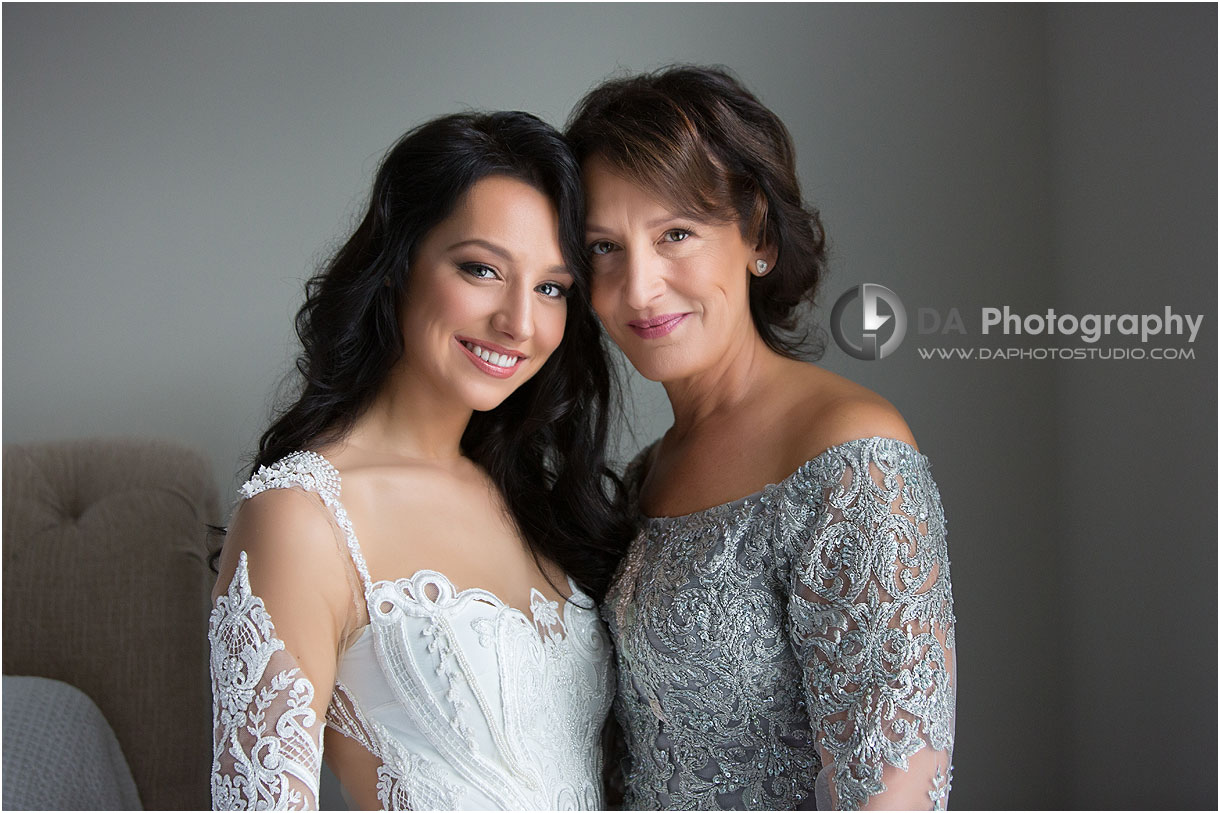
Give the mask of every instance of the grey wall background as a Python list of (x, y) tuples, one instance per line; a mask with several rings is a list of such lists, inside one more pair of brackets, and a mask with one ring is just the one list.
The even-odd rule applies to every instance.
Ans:
[[(7, 6), (3, 8), (3, 441), (130, 433), (175, 438), (208, 451), (223, 492), (230, 495), (295, 350), (291, 324), (304, 280), (353, 224), (382, 151), (408, 127), (457, 108), (526, 109), (560, 125), (576, 99), (607, 74), (683, 61), (728, 64), (787, 122), (796, 140), (806, 196), (821, 208), (836, 252), (823, 302), (866, 280), (896, 289), (908, 307), (959, 308), (974, 335), (979, 307), (1008, 305), (1020, 312), (1205, 313), (1194, 361), (941, 361), (920, 359), (918, 347), (1050, 343), (1045, 341), (912, 335), (894, 358), (860, 363), (831, 348), (822, 363), (894, 400), (934, 463), (949, 518), (959, 629), (960, 677), (955, 807), (1216, 807), (1216, 712), (1216, 8), (1212, 6), (850, 6), (756, 5)], [(663, 390), (634, 376), (629, 454), (669, 425)]]

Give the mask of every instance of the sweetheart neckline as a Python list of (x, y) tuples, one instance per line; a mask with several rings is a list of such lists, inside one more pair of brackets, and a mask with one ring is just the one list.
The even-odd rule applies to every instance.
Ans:
[[(469, 593), (481, 593), (491, 599), (494, 606), (514, 610), (525, 616), (524, 611), (505, 601), (492, 591), (482, 587), (470, 587), (458, 589), (455, 583), (444, 573), (430, 568), (421, 568), (409, 576), (395, 579), (370, 579), (370, 591), (383, 584), (396, 586), (402, 582), (412, 582), (420, 576), (436, 576), (443, 580), (453, 591), (455, 600)], [(590, 596), (582, 590), (565, 573), (565, 578), (572, 593), (569, 597), (560, 597), (559, 601), (548, 597), (534, 586), (530, 586), (530, 596), (531, 602), (530, 613), (533, 614), (533, 600), (536, 593), (545, 602), (560, 603), (565, 605), (565, 615), (567, 605), (573, 605), (585, 611), (596, 611), (596, 604)], [(572, 600), (578, 597), (592, 603), (594, 607), (586, 607)]]
[[(410, 583), (420, 576), (436, 576), (443, 580), (453, 592), (454, 602), (468, 594), (479, 594), (491, 600), (479, 602), (495, 608), (515, 613), (528, 623), (541, 642), (547, 637), (534, 618), (533, 601), (535, 593), (547, 602), (554, 602), (536, 588), (531, 586), (531, 605), (529, 614), (503, 600), (493, 592), (484, 588), (470, 587), (459, 590), (449, 577), (438, 571), (425, 568), (417, 571), (410, 576), (396, 579), (381, 579), (374, 581), (370, 579), (370, 588), (365, 597), (366, 613), (367, 611), (371, 622), (361, 627), (353, 640), (353, 644), (372, 630), (371, 594), (378, 586), (385, 585), (397, 588), (402, 582)], [(564, 575), (573, 594), (562, 602), (564, 606), (559, 612), (559, 622), (563, 629), (563, 636), (559, 640), (568, 640), (568, 607), (575, 607), (578, 611), (598, 614), (596, 602), (575, 584), (570, 577)], [(578, 596), (589, 601), (592, 606), (586, 606), (570, 600)], [(479, 601), (479, 597), (475, 597), (472, 601)]]

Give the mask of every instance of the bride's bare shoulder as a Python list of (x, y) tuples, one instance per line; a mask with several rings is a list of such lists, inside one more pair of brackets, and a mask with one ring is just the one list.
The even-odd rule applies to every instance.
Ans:
[(280, 614), (302, 612), (304, 617), (314, 610), (297, 606), (299, 597), (314, 596), (338, 619), (346, 614), (348, 587), (343, 576), (344, 567), (342, 534), (330, 510), (318, 495), (298, 487), (273, 487), (242, 500), (230, 521), (220, 559), (218, 577), (213, 593), (213, 598), (228, 590), (242, 553), (248, 557), (248, 572), (252, 589), (269, 606), (277, 606)]

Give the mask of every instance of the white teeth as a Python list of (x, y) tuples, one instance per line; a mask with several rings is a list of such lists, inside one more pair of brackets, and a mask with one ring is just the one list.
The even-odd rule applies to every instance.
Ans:
[(462, 344), (473, 353), (487, 363), (503, 368), (509, 368), (515, 366), (520, 359), (516, 356), (510, 355), (503, 355), (467, 341), (463, 341)]

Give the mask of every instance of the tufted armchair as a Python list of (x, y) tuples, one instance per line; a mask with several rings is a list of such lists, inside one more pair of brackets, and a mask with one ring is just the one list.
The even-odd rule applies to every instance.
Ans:
[[(197, 453), (169, 442), (134, 440), (87, 440), (5, 447), (3, 454), (3, 670), (6, 675), (40, 676), (70, 684), (94, 702), (117, 739), (144, 808), (201, 810), (210, 807), (208, 771), (212, 751), (206, 630), (213, 576), (207, 560), (220, 541), (207, 533), (206, 524), (221, 520), (210, 464)], [(41, 726), (14, 723), (5, 679), (4, 806), (11, 806), (19, 789), (43, 808), (60, 806), (67, 797), (51, 784), (86, 776), (84, 769), (66, 775), (16, 749), (37, 749)], [(60, 733), (67, 739), (84, 739), (80, 727), (65, 726)], [(55, 714), (37, 714), (33, 719), (49, 721), (64, 710), (58, 707)]]

